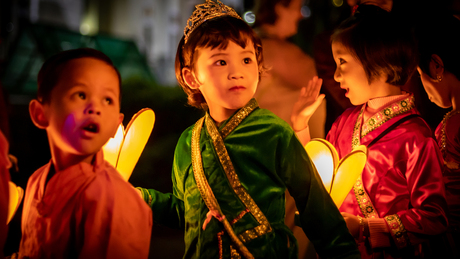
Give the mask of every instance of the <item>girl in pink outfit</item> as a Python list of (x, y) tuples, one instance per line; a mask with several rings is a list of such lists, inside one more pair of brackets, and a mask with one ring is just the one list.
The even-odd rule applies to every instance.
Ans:
[[(346, 97), (356, 106), (345, 111), (334, 123), (326, 138), (333, 144), (341, 158), (348, 154), (357, 146), (364, 145), (368, 147), (368, 159), (363, 171), (340, 208), (350, 232), (357, 240), (362, 258), (403, 258), (433, 255), (421, 248), (429, 243), (429, 239), (444, 232), (447, 227), (447, 208), (442, 178), (441, 155), (429, 127), (419, 115), (415, 107), (413, 95), (401, 91), (400, 86), (404, 85), (416, 68), (416, 53), (410, 32), (404, 30), (391, 14), (374, 5), (360, 5), (353, 16), (342, 23), (332, 36), (332, 51), (337, 67), (334, 78), (346, 92)], [(298, 132), (304, 143), (309, 140), (307, 124), (310, 113), (321, 97), (317, 97), (322, 80), (315, 79), (309, 84), (296, 105), (292, 117), (295, 129), (303, 129), (307, 132)]]

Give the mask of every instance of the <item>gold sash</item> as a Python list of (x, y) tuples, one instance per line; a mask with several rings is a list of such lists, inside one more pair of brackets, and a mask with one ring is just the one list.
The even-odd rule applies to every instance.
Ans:
[[(243, 243), (256, 238), (272, 231), (272, 229), (266, 217), (243, 186), (239, 180), (225, 146), (223, 139), (231, 133), (252, 111), (258, 107), (256, 100), (252, 99), (247, 105), (238, 111), (221, 131), (220, 133), (208, 113), (195, 124), (192, 133), (192, 141), (191, 145), (192, 153), (192, 163), (195, 179), (199, 190), (202, 197), (210, 211), (215, 210), (222, 216), (222, 221), (225, 229), (234, 243), (237, 247), (238, 251), (242, 253), (245, 258), (253, 258), (252, 254), (246, 248)], [(219, 158), (221, 164), (230, 183), (232, 188), (246, 208), (258, 222), (259, 226), (245, 231), (237, 236), (234, 232), (230, 224), (223, 214), (217, 201), (208, 183), (204, 173), (200, 145), (200, 138), (203, 121), (206, 125), (206, 128), (213, 141), (213, 145)], [(232, 258), (235, 251), (232, 248)], [(235, 253), (235, 257), (239, 256)]]

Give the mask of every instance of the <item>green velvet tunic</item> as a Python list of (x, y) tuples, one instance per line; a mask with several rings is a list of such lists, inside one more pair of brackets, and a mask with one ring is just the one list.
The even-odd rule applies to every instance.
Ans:
[[(256, 108), (224, 139), (225, 146), (239, 180), (265, 216), (271, 227), (271, 231), (251, 240), (243, 243), (255, 258), (297, 258), (297, 243), (290, 229), (284, 224), (285, 210), (285, 193), (286, 187), (295, 200), (300, 214), (300, 221), (303, 229), (320, 256), (324, 258), (359, 258), (357, 246), (337, 208), (324, 188), (320, 178), (303, 147), (289, 125), (268, 110)], [(181, 136), (176, 147), (172, 174), (173, 194), (164, 194), (152, 189), (141, 189), (144, 197), (152, 209), (154, 222), (174, 228), (185, 229), (185, 258), (219, 258), (219, 253), (225, 258), (231, 258), (231, 239), (218, 219), (212, 218), (204, 231), (202, 227), (209, 210), (203, 200), (197, 187), (193, 172), (191, 150), (192, 126), (185, 130)], [(210, 185), (223, 213), (229, 222), (236, 221), (232, 226), (236, 235), (258, 226), (257, 215), (252, 215), (233, 189), (220, 162), (206, 125), (203, 125), (199, 144), (201, 152), (205, 177)], [(231, 117), (219, 127), (219, 131), (229, 122)]]

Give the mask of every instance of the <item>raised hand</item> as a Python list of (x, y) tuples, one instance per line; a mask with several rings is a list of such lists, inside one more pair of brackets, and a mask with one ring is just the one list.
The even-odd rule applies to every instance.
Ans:
[(302, 88), (299, 97), (297, 101), (294, 105), (291, 115), (291, 120), (294, 131), (299, 131), (303, 130), (308, 127), (308, 122), (309, 120), (321, 103), (325, 96), (324, 94), (319, 94), (322, 83), (323, 80), (316, 76), (311, 80), (310, 80), (307, 86)]

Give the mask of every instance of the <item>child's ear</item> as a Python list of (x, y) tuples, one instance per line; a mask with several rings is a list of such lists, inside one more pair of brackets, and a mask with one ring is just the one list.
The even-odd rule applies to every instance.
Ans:
[(431, 60), (429, 65), (430, 75), (433, 78), (437, 80), (442, 80), (444, 71), (444, 67), (442, 59), (439, 56), (435, 54), (434, 53), (431, 57)]
[(111, 136), (112, 138), (115, 137), (116, 134), (119, 126), (123, 121), (124, 117), (124, 114), (123, 113), (119, 113), (119, 121), (115, 130), (114, 131), (112, 136)]
[(44, 108), (42, 103), (35, 99), (33, 99), (29, 104), (29, 112), (31, 119), (35, 126), (41, 129), (46, 129), (47, 126), (48, 128), (49, 123), (48, 119), (45, 114)]
[(199, 84), (198, 84), (196, 79), (190, 68), (184, 67), (182, 70), (182, 75), (186, 84), (192, 89), (197, 89), (199, 88)]
[(119, 116), (119, 124), (121, 124), (122, 123), (124, 118), (124, 114), (122, 113), (120, 113)]

